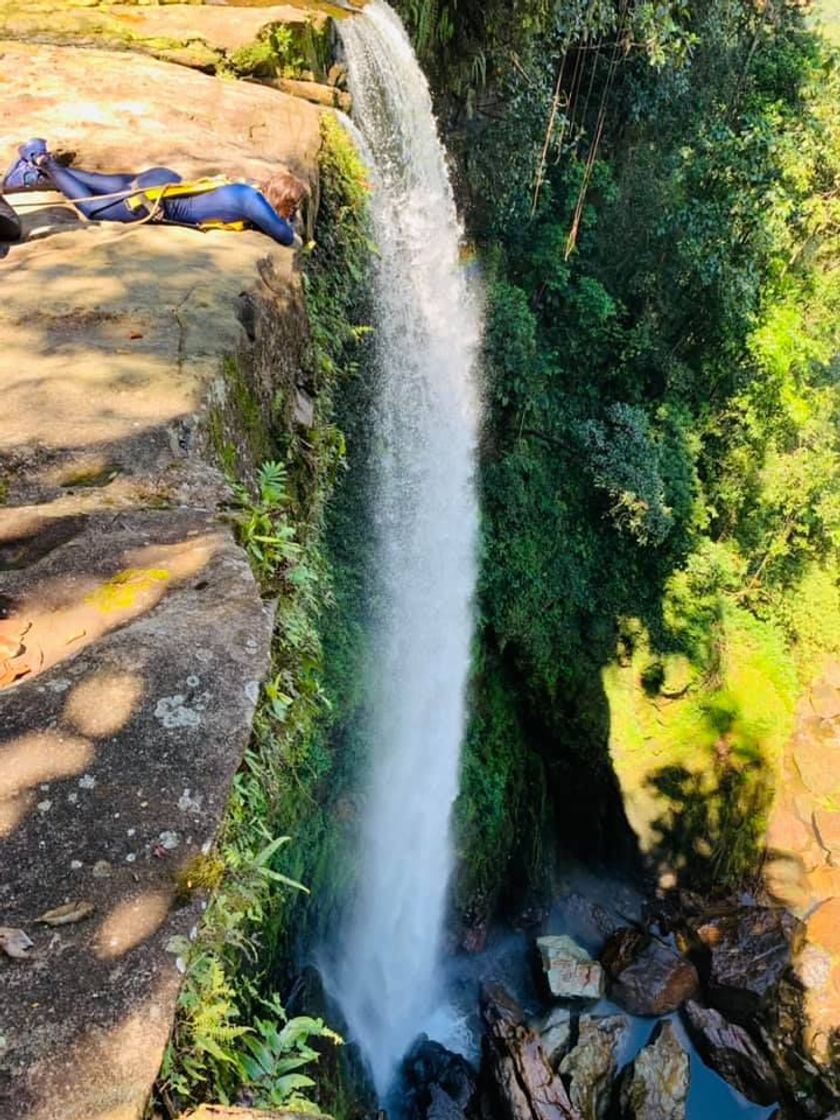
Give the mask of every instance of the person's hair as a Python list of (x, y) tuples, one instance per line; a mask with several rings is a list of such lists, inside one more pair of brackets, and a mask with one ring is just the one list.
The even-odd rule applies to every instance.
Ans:
[(262, 192), (271, 205), (283, 218), (291, 219), (303, 200), (309, 193), (309, 186), (302, 180), (288, 172), (280, 172), (271, 176), (262, 186)]

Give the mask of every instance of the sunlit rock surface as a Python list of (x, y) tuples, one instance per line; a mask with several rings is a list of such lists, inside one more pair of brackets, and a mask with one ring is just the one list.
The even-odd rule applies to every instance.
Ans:
[[(28, 959), (0, 961), (0, 1117), (32, 1120), (117, 1120), (140, 1117), (167, 1038), (183, 966), (174, 935), (189, 935), (201, 916), (199, 899), (173, 908), (175, 872), (215, 837), (232, 777), (247, 741), (260, 681), (266, 671), (273, 610), (262, 600), (244, 555), (218, 512), (228, 493), (214, 458), (207, 418), (229, 404), (223, 358), (254, 368), (269, 389), (275, 375), (293, 379), (301, 311), (292, 254), (261, 235), (82, 223), (53, 196), (12, 195), (30, 238), (0, 262), (0, 787), (0, 923), (24, 930), (35, 943)], [(319, 117), (314, 107), (256, 85), (221, 81), (187, 69), (126, 53), (4, 42), (0, 92), (0, 164), (9, 165), (21, 140), (42, 135), (91, 170), (133, 170), (164, 163), (188, 176), (217, 172), (258, 179), (283, 166), (313, 178), (319, 144)], [(34, 921), (46, 911), (74, 900), (94, 905), (83, 921), (52, 927)], [(243, 292), (252, 311), (249, 334), (242, 325)]]

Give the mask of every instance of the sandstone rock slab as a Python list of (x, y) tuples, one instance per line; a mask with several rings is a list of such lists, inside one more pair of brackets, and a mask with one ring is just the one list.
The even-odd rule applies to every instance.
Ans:
[(254, 83), (227, 81), (127, 52), (0, 41), (3, 58), (3, 76), (0, 82), (0, 119), (14, 123), (14, 131), (0, 133), (0, 153), (4, 170), (16, 155), (16, 146), (31, 136), (45, 136), (53, 147), (75, 152), (76, 166), (95, 171), (126, 171), (161, 165), (173, 167), (187, 178), (218, 173), (260, 181), (283, 166), (309, 179), (315, 171), (320, 141), (318, 110), (307, 103)]
[(819, 808), (814, 811), (813, 817), (815, 831), (821, 846), (831, 858), (832, 864), (836, 866), (840, 860), (840, 812), (826, 810)]
[(311, 22), (320, 29), (327, 17), (322, 13), (289, 5), (241, 6), (213, 6), (189, 4), (141, 5), (98, 3), (93, 5), (76, 0), (0, 0), (0, 25), (4, 38), (86, 46), (129, 48), (184, 65), (211, 70), (235, 58), (238, 52), (253, 45), (268, 28), (278, 25), (301, 25)]
[[(0, 512), (0, 607), (9, 631), (1, 655), (7, 664), (29, 663), (0, 693), (0, 913), (33, 937), (36, 959), (0, 969), (0, 1001), (8, 1045), (0, 1058), (0, 1114), (22, 1120), (135, 1120), (143, 1111), (169, 1031), (182, 973), (172, 936), (188, 937), (201, 917), (200, 899), (173, 906), (176, 871), (215, 839), (267, 666), (273, 609), (263, 601), (244, 554), (218, 513), (230, 494), (214, 459), (207, 419), (226, 399), (225, 361), (254, 362), (271, 392), (273, 377), (297, 356), (278, 330), (264, 331), (263, 309), (271, 305), (275, 328), (300, 316), (300, 294), (292, 254), (255, 232), (232, 235), (166, 227), (83, 224), (53, 196), (16, 196), (27, 238), (0, 263), (4, 297), (0, 304), (0, 469), (6, 500)], [(0, 160), (10, 163), (18, 142), (42, 134), (92, 170), (132, 170), (159, 163), (189, 176), (213, 171), (259, 179), (283, 165), (313, 179), (320, 140), (318, 114), (312, 107), (258, 86), (227, 82), (127, 53), (2, 42), (0, 114), (15, 129), (0, 136)], [(50, 930), (32, 924), (44, 911), (80, 898), (96, 908), (83, 922)], [(254, 292), (260, 311), (252, 338), (240, 322), (240, 293)]]
[(804, 784), (809, 792), (819, 798), (825, 796), (837, 796), (840, 792), (840, 749), (811, 737), (803, 739), (794, 746), (794, 762)]
[[(84, 539), (66, 543), (35, 566), (2, 581), (3, 592), (24, 598), (36, 586), (56, 603), (88, 592), (90, 579), (141, 566), (143, 538), (156, 556), (169, 547), (181, 557), (179, 574), (167, 580), (159, 600), (66, 660), (0, 695), (0, 845), (5, 872), (0, 899), (5, 918), (31, 931), (38, 960), (2, 973), (6, 1078), (0, 1091), (0, 1115), (14, 1102), (14, 1116), (43, 1120), (79, 1120), (100, 1114), (106, 1102), (117, 1117), (138, 1115), (157, 1070), (182, 976), (166, 946), (174, 935), (187, 935), (200, 916), (199, 900), (178, 910), (173, 905), (175, 870), (214, 840), (231, 780), (249, 736), (258, 680), (267, 667), (272, 612), (262, 604), (248, 564), (229, 534), (204, 513), (160, 511), (90, 518)], [(51, 931), (32, 925), (34, 918), (61, 901), (82, 897), (96, 906), (92, 919)], [(93, 873), (103, 860), (111, 865), (107, 877)]]

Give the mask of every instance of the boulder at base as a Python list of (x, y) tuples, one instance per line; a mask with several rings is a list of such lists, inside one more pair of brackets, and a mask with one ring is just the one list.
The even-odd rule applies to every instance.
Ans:
[(623, 1074), (620, 1097), (622, 1120), (685, 1120), (690, 1076), (689, 1057), (681, 1045), (672, 1024), (666, 1021), (656, 1028), (651, 1039)]
[(689, 1000), (684, 1007), (685, 1020), (688, 1031), (704, 1062), (747, 1098), (759, 1104), (768, 1105), (775, 1103), (780, 1096), (776, 1078), (768, 1060), (744, 1028), (728, 1022), (716, 1009), (703, 1007)]
[(559, 1072), (571, 1080), (569, 1093), (572, 1104), (584, 1120), (604, 1120), (609, 1108), (617, 1065), (617, 1052), (628, 1025), (626, 1019), (621, 1015), (598, 1018), (584, 1015), (580, 1020), (578, 1042), (561, 1063)]
[(630, 1013), (645, 1016), (655, 1016), (668, 1014), (678, 1009), (684, 1001), (695, 997), (700, 984), (695, 966), (686, 958), (663, 942), (635, 929), (622, 928), (611, 937), (600, 957), (609, 978), (608, 988), (610, 997)]
[(568, 1050), (571, 1042), (573, 1023), (573, 1016), (571, 1011), (563, 1006), (557, 1005), (544, 1014), (533, 1020), (530, 1024), (531, 1029), (538, 1034), (550, 1064), (555, 1068)]
[(484, 1038), (481, 1073), (481, 1113), (483, 1120), (584, 1120), (573, 1106), (561, 1079), (551, 1068), (539, 1037), (525, 1025), (521, 1008), (502, 987), (494, 985), (483, 989), (481, 1003), (482, 1016), (487, 1032)]
[(402, 1074), (406, 1088), (405, 1097), (405, 1112), (413, 1120), (456, 1120), (472, 1114), (472, 1108), (476, 1097), (477, 1079), (475, 1072), (466, 1059), (423, 1035), (415, 1043), (403, 1063)]
[(571, 938), (565, 935), (538, 937), (537, 944), (550, 990), (555, 997), (569, 999), (599, 999), (604, 994), (605, 980), (603, 969), (599, 963), (591, 958), (587, 951)]
[(765, 907), (737, 907), (720, 916), (702, 917), (690, 925), (693, 934), (709, 954), (710, 966), (707, 987), (707, 999), (717, 1008), (739, 1020), (748, 1021), (761, 1004), (770, 999), (791, 962), (793, 949), (801, 938), (802, 924), (785, 909)]

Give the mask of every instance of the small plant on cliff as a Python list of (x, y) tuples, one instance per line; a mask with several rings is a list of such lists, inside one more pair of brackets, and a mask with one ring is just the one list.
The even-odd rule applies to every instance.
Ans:
[(257, 479), (257, 493), (253, 495), (244, 484), (236, 484), (233, 489), (239, 509), (235, 517), (239, 531), (239, 538), (264, 589), (270, 590), (300, 557), (301, 548), (295, 539), (295, 529), (288, 517), (289, 498), (286, 487), (287, 472), (283, 463), (269, 460), (259, 468)]

